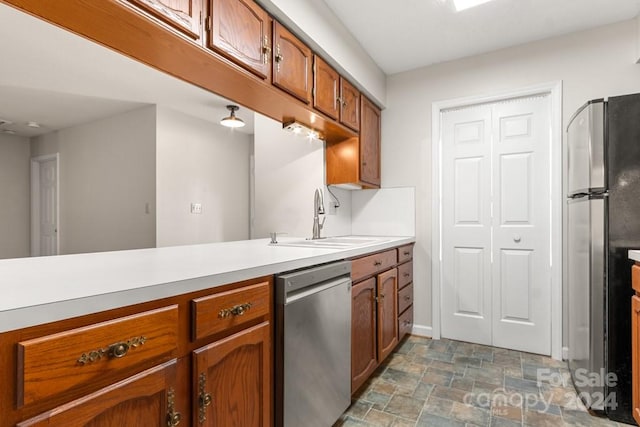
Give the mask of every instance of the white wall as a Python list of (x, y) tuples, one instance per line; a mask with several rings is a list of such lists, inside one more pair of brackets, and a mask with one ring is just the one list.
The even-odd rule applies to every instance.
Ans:
[[(158, 106), (157, 125), (157, 246), (166, 246), (248, 239), (249, 234), (249, 154), (252, 137), (191, 116)], [(202, 203), (202, 214), (190, 214), (190, 203)]]
[(401, 187), (397, 188), (388, 188), (373, 190), (364, 190), (354, 191), (352, 195), (352, 234), (357, 235), (403, 236), (415, 236), (415, 189), (411, 187)]
[[(155, 129), (155, 107), (145, 107), (139, 109), (74, 127), (64, 129), (32, 139), (32, 156), (60, 152), (60, 226), (59, 233), (61, 254), (155, 247)], [(146, 212), (147, 203), (151, 211)]]
[(340, 20), (324, 2), (315, 0), (259, 0), (270, 12), (286, 25), (302, 36), (306, 34), (306, 41), (312, 49), (325, 57), (341, 74), (351, 78), (355, 84), (366, 91), (369, 96), (384, 107), (386, 100), (385, 75)]
[(476, 95), (488, 95), (551, 81), (563, 80), (563, 130), (572, 113), (587, 100), (591, 99), (640, 91), (640, 66), (636, 65), (636, 20), (629, 21), (468, 58), (445, 63), (391, 76), (387, 82), (387, 109), (383, 111), (382, 130), (382, 186), (416, 186), (417, 242), (414, 253), (415, 285), (415, 324), (422, 326), (431, 326), (431, 114), (432, 102)]
[[(255, 137), (254, 144), (255, 172), (254, 182), (255, 188), (253, 238), (268, 237), (270, 232), (284, 232), (293, 237), (312, 237), (314, 193), (316, 188), (324, 186), (324, 143), (312, 141), (283, 130), (280, 123), (256, 113), (255, 120)], [(326, 215), (325, 227), (322, 231), (323, 236), (351, 234), (351, 196), (349, 192), (337, 189), (331, 189), (340, 200), (341, 206), (334, 215)], [(325, 212), (329, 213), (331, 198), (325, 189)]]
[(4, 134), (0, 134), (0, 194), (2, 198), (0, 202), (0, 259), (30, 256), (30, 146), (28, 138)]

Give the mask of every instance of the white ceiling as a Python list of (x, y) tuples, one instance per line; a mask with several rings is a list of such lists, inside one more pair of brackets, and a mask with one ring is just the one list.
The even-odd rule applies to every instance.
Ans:
[(377, 0), (324, 0), (385, 73), (389, 75), (433, 64), (469, 56), (634, 18), (640, 11), (640, 0), (495, 0), (477, 7), (456, 13), (451, 0), (405, 0), (399, 1)]
[[(0, 2), (0, 115), (0, 119), (7, 119), (15, 123), (0, 127), (0, 131), (7, 129), (15, 130), (17, 135), (29, 137), (128, 111), (146, 105), (154, 104), (164, 106), (215, 123), (229, 114), (225, 106), (231, 103), (225, 99), (132, 60), (122, 55), (16, 10)], [(246, 133), (253, 133), (253, 112), (242, 107), (237, 114), (248, 125), (237, 130)], [(36, 121), (42, 125), (42, 129), (32, 129), (24, 125), (28, 121)]]

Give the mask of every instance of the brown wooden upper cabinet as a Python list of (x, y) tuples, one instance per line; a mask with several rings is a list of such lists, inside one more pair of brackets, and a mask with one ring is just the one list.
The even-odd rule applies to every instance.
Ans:
[(344, 125), (356, 131), (360, 130), (360, 93), (358, 89), (345, 79), (341, 77), (340, 82), (340, 95), (339, 99), (340, 107), (340, 122)]
[(312, 70), (312, 65), (313, 57), (311, 49), (303, 43), (287, 29), (278, 22), (274, 20), (273, 49), (273, 75), (272, 80), (274, 85), (303, 101), (308, 104), (311, 102), (313, 81)]
[(360, 139), (360, 180), (375, 186), (380, 186), (381, 176), (380, 156), (381, 148), (381, 110), (364, 96), (361, 96), (361, 116)]
[(149, 14), (182, 33), (197, 41), (201, 40), (202, 28), (201, 22), (202, 18), (202, 0), (127, 0), (140, 9)]
[(379, 188), (381, 180), (380, 163), (381, 137), (381, 110), (364, 96), (360, 96), (360, 131), (359, 136), (339, 141), (327, 141), (326, 148), (326, 184), (331, 185), (343, 185), (349, 188), (359, 187), (370, 188)]
[(314, 55), (314, 100), (313, 104), (314, 108), (356, 131), (358, 131), (360, 124), (360, 92), (319, 56)]
[(340, 75), (319, 56), (314, 55), (314, 91), (313, 104), (314, 108), (322, 112), (336, 121), (339, 116), (339, 112), (341, 108), (339, 93), (340, 85)]
[(251, 72), (264, 79), (269, 79), (271, 70), (271, 19), (265, 10), (258, 5), (252, 0), (209, 0), (209, 15), (207, 21), (207, 28), (208, 32), (207, 43), (208, 47), (236, 63)]

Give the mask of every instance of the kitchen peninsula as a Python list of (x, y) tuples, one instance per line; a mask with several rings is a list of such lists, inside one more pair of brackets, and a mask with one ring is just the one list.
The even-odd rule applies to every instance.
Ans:
[[(21, 426), (66, 425), (73, 420), (97, 420), (104, 415), (111, 421), (121, 419), (123, 425), (152, 420), (153, 425), (228, 425), (239, 416), (241, 425), (271, 426), (273, 421), (273, 316), (274, 274), (344, 259), (353, 260), (359, 271), (370, 270), (374, 277), (393, 272), (394, 281), (384, 284), (394, 292), (388, 300), (397, 305), (400, 266), (406, 266), (412, 255), (413, 237), (366, 237), (369, 243), (340, 249), (284, 246), (299, 239), (281, 238), (282, 245), (270, 244), (268, 239), (99, 253), (5, 260), (0, 261), (0, 286), (4, 296), (0, 308), (0, 363), (2, 377), (8, 379), (0, 396), (0, 411), (8, 424)], [(401, 319), (394, 308), (391, 328), (394, 346), (398, 343), (398, 330), (407, 331), (411, 327), (406, 309)], [(239, 412), (226, 409), (238, 404), (247, 406)], [(411, 274), (405, 270), (402, 281), (409, 283)]]

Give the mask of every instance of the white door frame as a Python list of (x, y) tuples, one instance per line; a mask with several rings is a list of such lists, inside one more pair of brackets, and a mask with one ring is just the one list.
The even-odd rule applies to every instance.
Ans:
[(56, 253), (60, 254), (60, 229), (59, 225), (60, 221), (60, 212), (59, 197), (60, 191), (59, 167), (60, 163), (59, 158), (59, 153), (44, 155), (31, 158), (31, 168), (30, 172), (31, 184), (31, 246), (30, 248), (31, 256), (40, 256), (40, 163), (46, 161), (55, 160), (56, 164), (56, 229), (58, 230), (56, 238)]
[(474, 96), (434, 102), (432, 108), (432, 246), (432, 337), (438, 340), (441, 336), (441, 300), (442, 226), (441, 222), (442, 208), (442, 182), (441, 177), (442, 161), (441, 114), (443, 110), (536, 95), (549, 94), (551, 103), (551, 160), (551, 225), (550, 230), (551, 242), (551, 356), (555, 359), (562, 360), (562, 203), (563, 199), (562, 174), (562, 81), (555, 81), (485, 96)]

